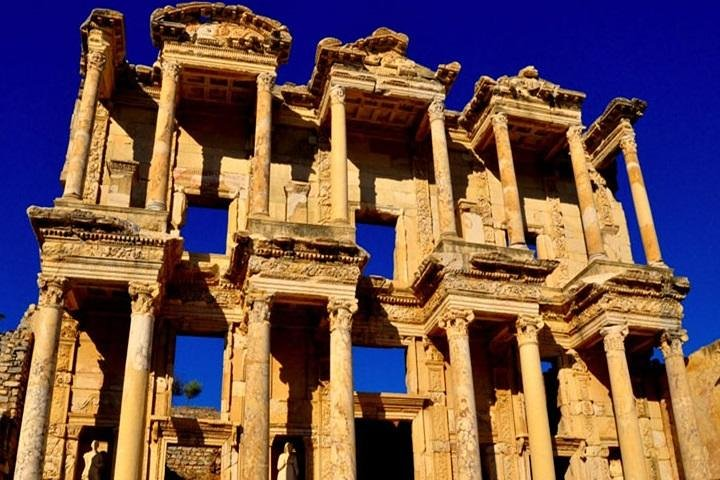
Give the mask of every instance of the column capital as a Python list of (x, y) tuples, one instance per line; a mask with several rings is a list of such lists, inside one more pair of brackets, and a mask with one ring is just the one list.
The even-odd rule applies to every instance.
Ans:
[(473, 311), (468, 309), (450, 309), (442, 315), (438, 325), (445, 330), (448, 337), (457, 336), (468, 336), (468, 325), (474, 320), (475, 316)]
[(519, 346), (520, 346), (530, 343), (538, 344), (538, 334), (545, 324), (540, 316), (526, 315), (519, 315), (515, 323), (516, 333), (515, 333)]
[(178, 82), (182, 67), (178, 62), (174, 61), (163, 60), (161, 63), (161, 67), (163, 75), (163, 79), (168, 78), (174, 82)]
[(131, 301), (131, 312), (134, 314), (154, 314), (160, 295), (160, 289), (158, 283), (150, 283), (132, 282), (127, 286)]
[(508, 129), (508, 123), (507, 116), (503, 113), (495, 113), (491, 118), (492, 124), (494, 129)]
[(266, 292), (256, 291), (252, 291), (246, 296), (245, 301), (249, 307), (248, 318), (248, 324), (269, 323), (272, 304), (274, 299), (273, 295)]
[(332, 104), (344, 104), (345, 100), (345, 88), (336, 84), (335, 86), (331, 87), (329, 91), (330, 99)]
[(575, 141), (582, 140), (582, 133), (585, 128), (581, 125), (572, 125), (567, 129), (566, 134), (568, 141)]
[(680, 328), (677, 329), (667, 330), (661, 334), (659, 347), (662, 352), (665, 359), (677, 356), (684, 357), (682, 346), (688, 339), (687, 330)]
[(68, 285), (67, 279), (63, 277), (53, 276), (46, 275), (42, 273), (38, 275), (37, 283), (39, 290), (39, 305), (42, 306), (57, 308), (62, 308), (64, 303), (64, 294), (66, 293)]
[(107, 62), (107, 56), (104, 52), (92, 50), (86, 55), (86, 68), (91, 69), (101, 72), (103, 71)]
[(340, 328), (339, 329), (350, 331), (352, 326), (352, 318), (358, 307), (358, 302), (356, 298), (334, 297), (330, 297), (328, 300), (328, 304), (327, 309), (330, 316), (330, 331)]
[(257, 75), (256, 82), (258, 91), (270, 92), (275, 84), (276, 79), (277, 75), (273, 72), (264, 72)]
[(637, 146), (636, 142), (634, 129), (632, 125), (628, 119), (623, 118), (620, 121), (622, 131), (619, 140), (620, 146), (623, 151), (637, 151)]
[(628, 326), (623, 324), (624, 325), (611, 325), (601, 328), (599, 332), (603, 339), (604, 349), (607, 354), (612, 351), (619, 352), (625, 352), (624, 340), (629, 332)]
[(428, 114), (430, 122), (438, 120), (444, 120), (445, 108), (444, 97), (439, 95), (433, 99), (428, 108)]

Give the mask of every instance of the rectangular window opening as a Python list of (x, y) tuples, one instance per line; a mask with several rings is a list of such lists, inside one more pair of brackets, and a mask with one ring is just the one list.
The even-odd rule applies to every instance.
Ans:
[(176, 340), (173, 373), (172, 397), (173, 415), (191, 416), (201, 418), (219, 418), (219, 411), (221, 403), (223, 367), (223, 355), (225, 347), (225, 339), (221, 337), (215, 337), (184, 335), (177, 335)]
[(359, 392), (370, 393), (407, 393), (406, 376), (406, 347), (375, 347), (353, 346), (352, 350), (353, 360), (353, 371), (354, 389)]
[(370, 258), (364, 269), (364, 275), (378, 275), (390, 279), (394, 278), (394, 268), (396, 236), (396, 217), (388, 214), (383, 214), (376, 211), (371, 212), (360, 211), (356, 212), (356, 242), (369, 253)]
[(208, 253), (225, 254), (227, 249), (228, 223), (228, 204), (224, 202), (210, 202), (188, 198), (189, 204), (186, 211), (186, 218), (182, 230), (182, 236), (184, 240), (184, 250), (195, 253)]

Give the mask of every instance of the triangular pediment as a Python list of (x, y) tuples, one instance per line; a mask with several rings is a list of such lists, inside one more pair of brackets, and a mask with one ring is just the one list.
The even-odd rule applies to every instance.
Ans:
[(191, 44), (201, 46), (249, 52), (262, 55), (276, 57), (278, 64), (287, 62), (292, 38), (286, 26), (275, 20), (255, 14), (247, 7), (240, 5), (227, 6), (219, 3), (193, 2), (156, 9), (151, 16), (151, 31), (153, 43), (159, 48), (167, 41)]

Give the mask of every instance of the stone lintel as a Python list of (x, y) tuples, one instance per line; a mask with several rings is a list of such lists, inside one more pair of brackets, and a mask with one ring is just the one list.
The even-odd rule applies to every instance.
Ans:
[(386, 420), (414, 420), (430, 402), (430, 398), (425, 396), (408, 394), (401, 394), (383, 393), (379, 394), (371, 393), (355, 393), (354, 398), (354, 414), (355, 418)]

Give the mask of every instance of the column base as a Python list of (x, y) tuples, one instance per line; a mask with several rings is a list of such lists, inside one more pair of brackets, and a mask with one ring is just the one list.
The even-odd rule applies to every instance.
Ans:
[(514, 243), (509, 246), (509, 248), (518, 249), (529, 250), (526, 243)]
[(158, 211), (165, 211), (166, 209), (166, 205), (164, 202), (152, 201), (147, 203), (146, 208), (147, 210)]
[(63, 193), (62, 197), (61, 198), (66, 201), (70, 202), (79, 203), (83, 200), (80, 194), (74, 192), (70, 192), (68, 193)]
[(607, 255), (603, 253), (599, 253), (589, 256), (588, 263), (591, 263), (596, 260), (608, 260)]

